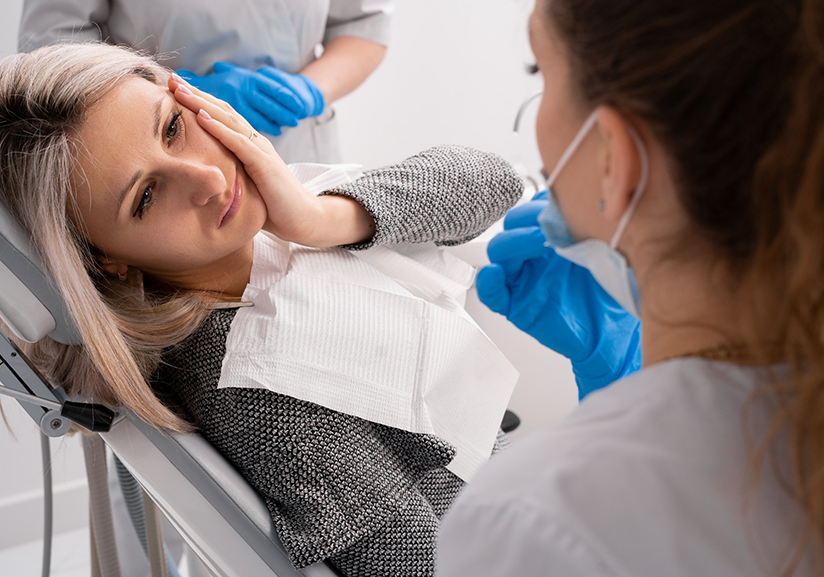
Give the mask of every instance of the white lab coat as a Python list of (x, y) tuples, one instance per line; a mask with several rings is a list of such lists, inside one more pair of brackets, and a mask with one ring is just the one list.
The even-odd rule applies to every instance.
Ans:
[[(800, 525), (801, 511), (779, 484), (770, 463), (763, 467), (756, 491), (747, 491), (751, 478), (742, 426), (745, 404), (764, 371), (693, 358), (663, 362), (590, 395), (563, 423), (532, 435), (491, 459), (458, 498), (442, 526), (437, 557), (438, 577), (532, 576), (536, 575), (649, 577), (774, 575)], [(771, 413), (766, 400), (745, 414), (757, 437), (764, 432)], [(808, 554), (797, 575), (813, 575)], [(781, 451), (778, 466), (785, 467), (786, 450)]]
[[(389, 17), (393, 4), (392, 0), (32, 0), (25, 0), (17, 48), (24, 52), (61, 40), (81, 41), (94, 39), (132, 46), (163, 57), (162, 63), (174, 69), (186, 68), (200, 75), (209, 73), (216, 61), (226, 61), (255, 70), (266, 65), (292, 73), (298, 72), (315, 59), (315, 46), (342, 36), (357, 36), (385, 46), (389, 38)], [(295, 129), (285, 128), (282, 137), (273, 137), (272, 141), (285, 162), (307, 162), (336, 163), (340, 160), (331, 106), (320, 117), (305, 119)]]

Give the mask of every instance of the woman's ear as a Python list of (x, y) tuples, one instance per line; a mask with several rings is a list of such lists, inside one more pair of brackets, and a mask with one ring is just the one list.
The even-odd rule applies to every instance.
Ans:
[(601, 178), (601, 191), (604, 215), (608, 220), (617, 222), (626, 211), (640, 178), (641, 172), (641, 158), (627, 121), (617, 110), (607, 106), (598, 108), (596, 129), (602, 140), (602, 152), (599, 161), (599, 170)]
[(124, 263), (115, 261), (106, 257), (97, 256), (97, 261), (101, 271), (106, 275), (112, 277), (116, 277), (120, 279), (124, 279), (128, 272), (128, 266)]

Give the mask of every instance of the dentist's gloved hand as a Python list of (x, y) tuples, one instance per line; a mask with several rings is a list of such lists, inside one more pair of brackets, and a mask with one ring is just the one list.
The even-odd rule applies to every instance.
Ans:
[(292, 88), (274, 80), (267, 75), (225, 62), (216, 62), (213, 68), (214, 72), (210, 74), (199, 76), (188, 70), (180, 69), (177, 74), (199, 89), (227, 102), (258, 131), (277, 136), (281, 134), (281, 126), (297, 126), (299, 120), (309, 115), (310, 109), (300, 96)]
[(307, 76), (300, 74), (291, 74), (271, 66), (260, 68), (257, 72), (266, 77), (274, 83), (292, 91), (301, 101), (305, 108), (306, 114), (300, 118), (318, 116), (325, 110), (325, 99), (323, 94), (319, 88), (313, 80)]
[(544, 246), (544, 236), (537, 222), (537, 216), (548, 202), (545, 195), (536, 195), (535, 200), (510, 210), (504, 221), (505, 230), (490, 241), (487, 252), (492, 264), (480, 270), (477, 276), (476, 285), (479, 299), (492, 310), (504, 315), (519, 328), (550, 348), (570, 359), (581, 399), (591, 392), (639, 369), (641, 365), (640, 322), (606, 293), (587, 270), (557, 255), (552, 248)]

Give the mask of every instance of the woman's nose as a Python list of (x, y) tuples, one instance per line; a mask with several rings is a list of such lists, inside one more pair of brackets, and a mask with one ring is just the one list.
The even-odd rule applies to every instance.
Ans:
[(191, 161), (183, 162), (179, 169), (179, 176), (182, 181), (182, 185), (187, 192), (191, 202), (197, 205), (205, 205), (214, 200), (222, 198), (230, 187), (226, 177), (218, 167), (207, 163)]

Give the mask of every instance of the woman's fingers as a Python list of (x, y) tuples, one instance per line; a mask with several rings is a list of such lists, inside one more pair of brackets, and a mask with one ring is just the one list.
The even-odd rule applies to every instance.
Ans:
[(182, 82), (173, 75), (169, 81), (169, 86), (178, 102), (197, 114), (198, 124), (217, 139), (243, 163), (247, 172), (253, 180), (276, 169), (282, 168), (288, 171), (272, 145), (266, 138), (255, 131), (250, 124), (227, 104)]
[(195, 95), (212, 104), (225, 110), (234, 112), (234, 109), (227, 103), (208, 93), (203, 91), (188, 83), (176, 74), (172, 74), (169, 79), (168, 84), (169, 88), (172, 93), (176, 92), (178, 86), (183, 86), (188, 90)]
[[(231, 114), (235, 114), (246, 124), (250, 124), (258, 127), (265, 132), (274, 136), (279, 136), (282, 132), (280, 126), (295, 126), (299, 123), (297, 116), (281, 107), (279, 103), (273, 101), (263, 94), (256, 91), (246, 94), (250, 106), (243, 116), (239, 115), (229, 104), (208, 93), (201, 91), (173, 73), (170, 77), (168, 84), (171, 91), (176, 94), (179, 87), (195, 96)], [(209, 107), (209, 110), (213, 117), (217, 117), (217, 113)], [(197, 113), (200, 108), (192, 108), (193, 112)]]
[(202, 109), (207, 111), (209, 115), (237, 131), (249, 135), (252, 130), (251, 125), (229, 105), (225, 102), (209, 94), (199, 90), (190, 85), (175, 79), (174, 74), (169, 81), (169, 87), (177, 101), (196, 114)]
[(249, 107), (249, 109), (245, 111), (244, 118), (246, 120), (251, 124), (253, 128), (256, 127), (260, 130), (268, 134), (275, 136), (279, 136), (282, 132), (279, 125), (272, 122), (267, 117), (260, 113), (252, 107)]
[[(215, 120), (231, 130), (251, 140), (256, 147), (268, 154), (275, 154), (273, 146), (265, 137), (260, 136), (244, 118), (223, 102), (213, 98), (207, 99), (193, 92), (187, 85), (177, 83), (174, 95), (177, 101), (196, 114), (202, 110), (206, 111), (208, 117)], [(212, 133), (217, 139), (218, 134)], [(253, 133), (256, 137), (252, 138)]]
[(227, 123), (225, 119), (214, 118), (206, 108), (202, 108), (197, 115), (198, 124), (216, 138), (240, 160), (253, 180), (257, 180), (256, 176), (266, 173), (275, 165), (283, 165), (283, 163), (268, 140), (250, 127), (239, 127), (242, 132)]
[(173, 75), (169, 82), (169, 89), (175, 88), (173, 93), (177, 101), (197, 115), (198, 124), (217, 139), (241, 161), (250, 175), (265, 173), (274, 164), (283, 164), (268, 139), (257, 133), (247, 121), (233, 110), (229, 105), (178, 80)]

